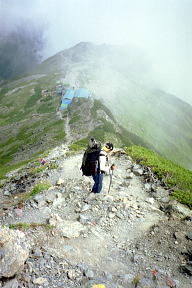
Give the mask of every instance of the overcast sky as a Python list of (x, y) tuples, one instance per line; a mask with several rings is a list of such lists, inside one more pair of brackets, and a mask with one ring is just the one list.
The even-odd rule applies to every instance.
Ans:
[(9, 30), (13, 29), (23, 19), (27, 19), (31, 20), (40, 27), (44, 27), (47, 44), (45, 48), (44, 58), (50, 56), (61, 50), (68, 48), (82, 41), (89, 41), (99, 44), (106, 43), (118, 45), (127, 45), (141, 49), (142, 53), (146, 56), (160, 85), (169, 92), (173, 93), (192, 104), (192, 87), (191, 83), (192, 65), (192, 0), (0, 0), (0, 29)]

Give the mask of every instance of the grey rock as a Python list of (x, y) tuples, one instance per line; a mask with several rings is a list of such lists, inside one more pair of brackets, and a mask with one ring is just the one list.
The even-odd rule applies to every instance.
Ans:
[(118, 217), (120, 219), (124, 219), (124, 215), (122, 213), (118, 212), (116, 213), (116, 217)]
[(188, 231), (190, 232), (187, 232), (186, 237), (191, 240), (192, 240), (192, 231)]
[(153, 205), (155, 201), (154, 198), (151, 197), (147, 199), (146, 202), (152, 205)]
[(42, 253), (40, 249), (41, 248), (35, 248), (35, 250), (33, 252), (33, 256), (38, 258), (42, 257)]
[(179, 231), (176, 231), (174, 234), (174, 235), (177, 240), (181, 240), (184, 239), (185, 236), (183, 232)]
[(134, 174), (135, 173), (131, 172), (127, 174), (126, 177), (128, 179), (133, 179), (134, 175)]
[(36, 278), (33, 280), (33, 284), (37, 285), (41, 285), (48, 284), (48, 280), (46, 278), (40, 277), (38, 278)]
[(140, 258), (141, 257), (137, 255), (133, 255), (131, 258), (131, 261), (134, 263), (138, 262)]
[(25, 236), (23, 232), (17, 230), (15, 231), (5, 228), (0, 227), (0, 241), (1, 253), (3, 257), (0, 262), (0, 278), (3, 277), (11, 277), (13, 276), (19, 271), (23, 268), (24, 263), (28, 257), (29, 253), (29, 246), (27, 242), (26, 244)]
[(7, 190), (5, 190), (3, 194), (4, 196), (8, 196), (12, 194)]
[(163, 197), (162, 199), (161, 197), (161, 202), (165, 203), (169, 203), (170, 200), (169, 197)]
[(87, 224), (89, 222), (89, 218), (86, 216), (82, 214), (80, 214), (78, 219), (81, 224)]
[(133, 173), (137, 176), (142, 176), (144, 172), (143, 167), (142, 169), (140, 165), (134, 165), (132, 169)]
[(178, 203), (173, 204), (173, 207), (175, 211), (187, 217), (188, 215), (189, 217), (192, 216), (192, 210), (191, 210), (185, 206), (177, 202)]
[(82, 277), (82, 275), (81, 271), (73, 269), (69, 269), (71, 270), (68, 270), (67, 275), (69, 279), (74, 280), (80, 277)]
[(34, 196), (33, 199), (34, 201), (38, 203), (45, 200), (43, 199), (45, 198), (43, 194), (38, 194)]
[(131, 283), (132, 283), (132, 281), (134, 277), (134, 275), (132, 274), (123, 274), (125, 275), (120, 275), (120, 280), (121, 278), (124, 282)]
[(88, 269), (89, 270), (84, 271), (86, 272), (84, 273), (87, 278), (92, 279), (94, 278), (95, 274), (93, 271)]
[(61, 217), (56, 214), (52, 214), (51, 218), (49, 219), (49, 223), (54, 226), (55, 226), (58, 231), (59, 231), (61, 235), (67, 238), (75, 238), (80, 236), (81, 232), (85, 232), (86, 230), (86, 229), (82, 224), (77, 221), (72, 221), (62, 220)]
[(86, 204), (81, 208), (81, 212), (84, 212), (90, 209), (92, 207), (90, 205)]
[(144, 189), (147, 191), (151, 191), (152, 185), (149, 183), (145, 183), (144, 185)]
[(12, 280), (7, 282), (3, 287), (4, 288), (18, 288), (19, 287), (19, 283), (18, 283), (17, 279), (12, 279)]
[(157, 187), (155, 192), (156, 192), (157, 197), (159, 198), (168, 197), (169, 193), (168, 191), (160, 187)]

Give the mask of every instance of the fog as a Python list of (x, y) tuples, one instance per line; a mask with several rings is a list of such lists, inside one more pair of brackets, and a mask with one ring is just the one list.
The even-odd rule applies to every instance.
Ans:
[(190, 83), (192, 62), (192, 0), (82, 0), (35, 0), (31, 1), (21, 0), (0, 0), (0, 34), (10, 33), (23, 23), (31, 23), (32, 31), (38, 27), (41, 32), (43, 29), (43, 36), (46, 41), (44, 46), (43, 55), (44, 59), (60, 51), (68, 48), (80, 42), (87, 41), (99, 44), (105, 43), (115, 45), (122, 45), (131, 48), (131, 51), (138, 51), (147, 64), (148, 69), (150, 69), (151, 81), (156, 83), (162, 89), (177, 96), (191, 104), (192, 104), (192, 87)]

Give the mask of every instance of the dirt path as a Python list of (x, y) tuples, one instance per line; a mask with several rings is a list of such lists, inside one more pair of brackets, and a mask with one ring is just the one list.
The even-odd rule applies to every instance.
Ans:
[[(1, 224), (28, 223), (55, 223), (55, 227), (51, 233), (39, 228), (35, 232), (29, 229), (26, 233), (28, 240), (33, 247), (45, 251), (55, 259), (54, 265), (58, 265), (57, 259), (64, 259), (75, 272), (80, 265), (86, 266), (91, 275), (90, 282), (93, 277), (96, 284), (102, 275), (104, 283), (117, 283), (122, 285), (117, 287), (131, 287), (131, 281), (138, 272), (142, 274), (145, 281), (151, 281), (149, 270), (157, 267), (161, 271), (158, 283), (163, 283), (167, 271), (180, 283), (186, 284), (178, 287), (190, 288), (190, 281), (177, 271), (178, 265), (173, 260), (174, 256), (178, 259), (178, 253), (169, 248), (169, 258), (165, 258), (162, 250), (151, 236), (151, 232), (157, 227), (162, 226), (164, 230), (159, 230), (157, 237), (162, 238), (167, 228), (168, 218), (160, 209), (159, 197), (151, 197), (144, 181), (143, 175), (137, 175), (138, 169), (133, 174), (134, 165), (130, 158), (124, 155), (111, 157), (111, 162), (116, 164), (117, 168), (114, 172), (110, 195), (107, 194), (110, 177), (105, 175), (103, 191), (100, 195), (90, 193), (90, 189), (93, 183), (92, 179), (88, 177), (82, 177), (80, 169), (82, 154), (69, 157), (65, 157), (66, 148), (64, 144), (60, 149), (54, 149), (48, 157), (47, 161), (56, 161), (58, 168), (46, 171), (41, 180), (48, 182), (53, 186), (47, 190), (37, 195), (26, 203), (21, 215), (16, 217), (14, 211), (7, 216)], [(79, 282), (84, 287), (75, 273), (74, 279), (65, 287), (77, 287)], [(168, 192), (161, 187), (156, 186), (156, 190), (163, 198)], [(49, 287), (60, 287), (54, 282), (50, 282)], [(167, 243), (172, 246), (172, 241), (166, 235)], [(47, 272), (43, 270), (39, 275), (43, 274), (46, 278)]]

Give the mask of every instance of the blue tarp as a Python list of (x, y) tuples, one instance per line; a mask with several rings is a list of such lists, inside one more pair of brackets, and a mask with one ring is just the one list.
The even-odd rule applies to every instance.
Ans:
[(68, 105), (72, 102), (73, 97), (78, 97), (78, 98), (80, 97), (87, 98), (91, 96), (90, 92), (84, 88), (74, 89), (68, 88), (70, 89), (67, 89), (64, 95), (63, 95), (60, 107), (60, 110), (62, 110), (66, 109)]
[(74, 97), (80, 97), (87, 98), (91, 96), (90, 92), (84, 88), (78, 88), (80, 89), (76, 89), (74, 93)]
[(71, 99), (74, 97), (75, 90), (73, 89), (67, 89), (64, 95), (63, 96), (63, 100), (64, 98)]

